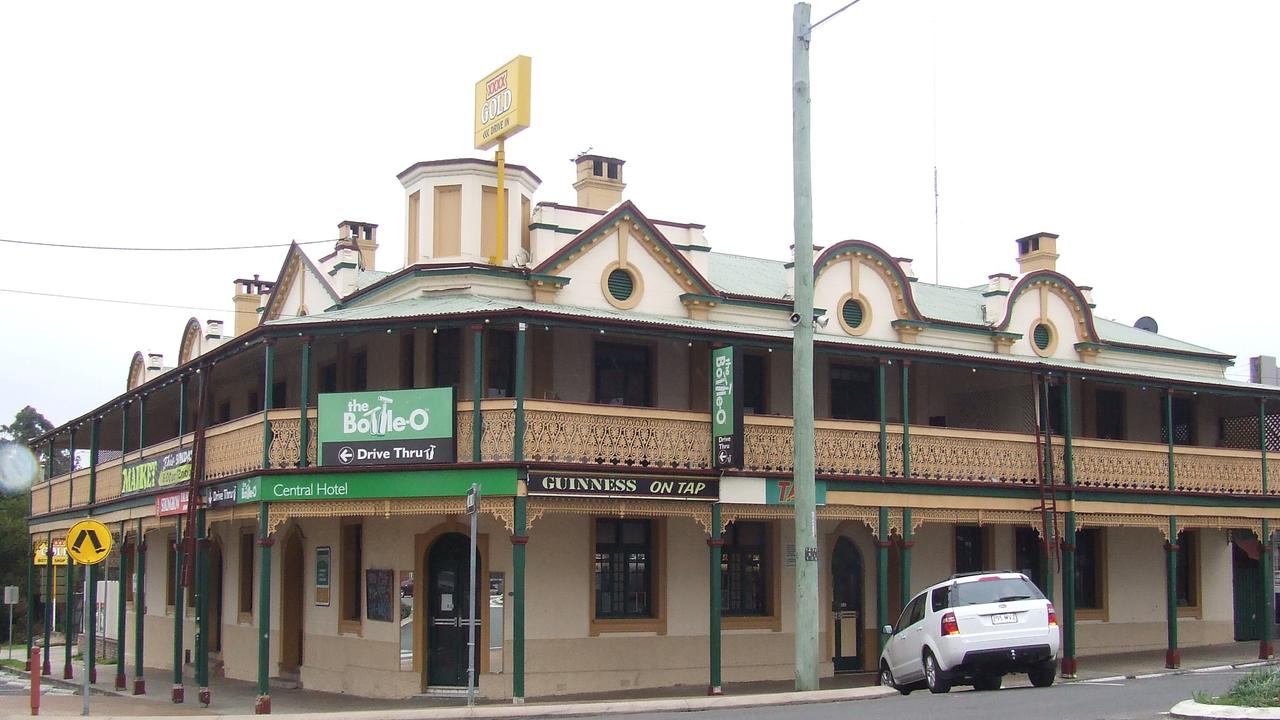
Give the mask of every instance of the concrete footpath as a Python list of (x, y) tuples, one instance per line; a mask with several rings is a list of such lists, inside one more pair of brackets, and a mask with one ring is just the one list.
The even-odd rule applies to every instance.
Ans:
[[(791, 682), (728, 683), (720, 696), (708, 697), (703, 685), (563, 697), (531, 698), (519, 706), (507, 700), (481, 700), (473, 709), (465, 707), (465, 698), (424, 695), (402, 700), (377, 700), (273, 685), (271, 692), (273, 715), (310, 720), (323, 713), (344, 718), (387, 718), (393, 720), (415, 720), (419, 718), (489, 718), (574, 717), (627, 713), (672, 712), (834, 702), (884, 696), (895, 692), (875, 685), (875, 673), (860, 673), (823, 679), (820, 690), (802, 693), (791, 691)], [(99, 665), (91, 699), (91, 714), (96, 717), (188, 717), (193, 716), (252, 717), (257, 692), (255, 683), (215, 678), (211, 683), (212, 704), (202, 709), (197, 700), (198, 688), (191, 682), (189, 666), (183, 680), (185, 703), (172, 704), (173, 671), (146, 669), (146, 696), (135, 696), (114, 691), (115, 665)], [(1079, 657), (1078, 678), (1059, 682), (1080, 682), (1186, 673), (1199, 669), (1259, 664), (1256, 641), (1183, 649), (1181, 669), (1164, 669), (1164, 649)], [(80, 694), (42, 697), (41, 716), (79, 716), (83, 702)], [(79, 689), (81, 667), (74, 667), (75, 681), (64, 681), (62, 647), (51, 647), (54, 678), (44, 677), (42, 683)], [(29, 717), (28, 696), (0, 695), (0, 718)], [(1024, 685), (1026, 676), (1010, 676), (1007, 686)], [(25, 674), (6, 670), (9, 677), (26, 679)]]

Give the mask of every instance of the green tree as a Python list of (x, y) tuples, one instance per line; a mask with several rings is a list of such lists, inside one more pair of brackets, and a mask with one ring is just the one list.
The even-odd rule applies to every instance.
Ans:
[[(25, 635), (27, 606), (26, 578), (27, 563), (31, 562), (32, 554), (27, 520), (29, 487), (8, 492), (0, 492), (0, 586), (14, 585), (22, 588), (21, 596), (23, 601), (14, 609), (14, 627), (15, 639)], [(28, 446), (31, 440), (56, 427), (32, 406), (26, 406), (17, 413), (12, 424), (0, 426), (0, 441), (9, 441)], [(54, 451), (52, 465), (53, 475), (67, 473), (71, 467), (71, 459), (66, 448)], [(48, 445), (34, 449), (42, 473), (48, 459)]]
[[(30, 446), (31, 441), (56, 427), (54, 424), (33, 407), (29, 405), (18, 411), (12, 424), (0, 426), (0, 440), (8, 440), (23, 445)], [(71, 459), (65, 447), (54, 450), (51, 476), (56, 476), (67, 473), (71, 467)], [(48, 443), (43, 443), (38, 447), (32, 448), (43, 472), (48, 461)]]

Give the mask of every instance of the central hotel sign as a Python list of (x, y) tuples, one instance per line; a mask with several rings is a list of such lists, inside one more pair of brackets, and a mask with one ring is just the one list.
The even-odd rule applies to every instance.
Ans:
[(318, 424), (319, 464), (323, 466), (374, 466), (452, 463), (456, 458), (455, 425), (455, 406), (452, 387), (426, 389), (323, 394), (319, 395)]
[(527, 480), (528, 494), (533, 496), (592, 497), (631, 497), (704, 500), (717, 500), (719, 491), (718, 480), (711, 478), (576, 475), (555, 473), (538, 473), (530, 472)]

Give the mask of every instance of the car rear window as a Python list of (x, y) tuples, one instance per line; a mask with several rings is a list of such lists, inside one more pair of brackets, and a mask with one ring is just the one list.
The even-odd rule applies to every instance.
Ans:
[(1026, 579), (1019, 577), (1015, 578), (1003, 578), (981, 579), (969, 582), (954, 584), (952, 591), (952, 606), (959, 606), (1012, 601), (1030, 599), (1044, 599), (1043, 595), (1037, 587)]

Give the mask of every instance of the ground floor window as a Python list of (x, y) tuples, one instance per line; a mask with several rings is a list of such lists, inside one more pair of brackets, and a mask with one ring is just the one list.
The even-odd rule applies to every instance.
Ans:
[(166, 559), (165, 605), (168, 610), (172, 611), (175, 605), (176, 592), (175, 583), (177, 575), (177, 548), (175, 535), (167, 535), (165, 539)]
[(769, 579), (768, 526), (762, 522), (734, 522), (727, 527), (723, 536), (724, 544), (721, 556), (721, 609), (725, 616), (763, 616), (769, 614)]
[(654, 616), (653, 593), (654, 567), (653, 522), (649, 520), (617, 519), (596, 519), (594, 562), (595, 586), (595, 616), (600, 619), (625, 618), (649, 618)]
[(1077, 530), (1076, 537), (1075, 570), (1075, 599), (1077, 609), (1081, 611), (1094, 611), (1099, 614), (1104, 612), (1106, 607), (1106, 587), (1105, 582), (1106, 560), (1104, 530), (1096, 528)]
[(1176, 600), (1179, 608), (1193, 609), (1200, 607), (1199, 594), (1198, 532), (1194, 530), (1185, 530), (1178, 533), (1177, 542), (1179, 548), (1176, 561)]
[(1035, 529), (1030, 527), (1017, 527), (1015, 531), (1015, 569), (1028, 577), (1043, 593), (1045, 588), (1042, 568), (1039, 536)]
[(955, 526), (955, 570), (956, 574), (978, 572), (985, 569), (984, 535), (983, 528), (976, 526)]
[[(239, 537), (238, 552), (238, 613), (243, 616), (252, 614), (253, 610), (254, 588), (254, 535), (250, 533), (241, 533)], [(248, 621), (252, 618), (240, 617), (242, 622)]]
[(341, 575), (340, 618), (342, 622), (355, 625), (349, 631), (360, 626), (362, 606), (362, 532), (362, 525), (358, 523), (342, 524), (341, 531)]

